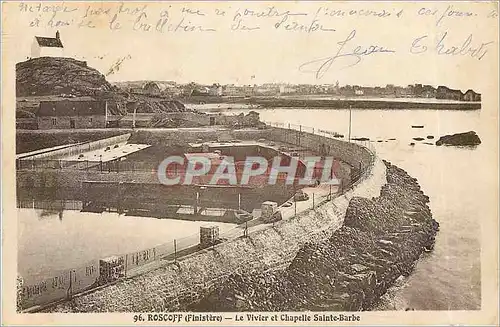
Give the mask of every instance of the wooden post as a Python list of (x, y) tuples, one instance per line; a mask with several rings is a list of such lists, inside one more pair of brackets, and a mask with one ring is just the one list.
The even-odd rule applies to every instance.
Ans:
[(295, 192), (294, 195), (294, 217), (296, 217), (297, 213), (297, 202), (295, 198)]
[(125, 258), (124, 273), (125, 277), (127, 277), (128, 261), (128, 253), (127, 255), (126, 253)]
[(70, 300), (71, 298), (72, 279), (72, 270), (70, 270), (69, 273), (69, 284), (66, 295), (67, 299)]
[(174, 239), (174, 262), (177, 262), (177, 246), (176, 239)]
[(312, 200), (313, 203), (312, 205), (313, 207), (314, 210), (315, 208), (315, 195), (313, 192), (312, 197), (313, 202)]
[(198, 213), (199, 199), (199, 193), (197, 190), (196, 194), (196, 198), (194, 208), (194, 214), (197, 214)]

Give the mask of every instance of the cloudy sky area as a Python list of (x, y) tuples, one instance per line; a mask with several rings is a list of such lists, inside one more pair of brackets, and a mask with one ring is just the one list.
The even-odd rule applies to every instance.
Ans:
[[(34, 36), (55, 36), (56, 29), (60, 31), (66, 55), (83, 60), (104, 74), (119, 60), (125, 58), (117, 71), (107, 76), (108, 81), (141, 80), (173, 80), (180, 82), (255, 84), (274, 82), (333, 84), (384, 85), (388, 84), (405, 85), (416, 83), (444, 85), (465, 90), (469, 88), (481, 90), (485, 83), (485, 76), (497, 69), (498, 47), (497, 33), (498, 23), (493, 16), (497, 6), (491, 3), (456, 3), (452, 5), (427, 3), (414, 4), (366, 3), (280, 3), (273, 8), (263, 3), (169, 3), (146, 4), (92, 3), (93, 16), (87, 13), (89, 4), (65, 2), (68, 13), (43, 12), (64, 8), (62, 3), (27, 3), (4, 5), (4, 48), (13, 62), (25, 61), (29, 56)], [(448, 55), (438, 54), (441, 38), (441, 52), (454, 47), (462, 50), (462, 54)], [(162, 32), (156, 31), (156, 25), (162, 18), (164, 23)], [(197, 31), (182, 31), (190, 26)], [(353, 56), (356, 51), (365, 55)], [(341, 44), (350, 34), (351, 39)], [(374, 11), (367, 16), (363, 16), (370, 10)], [(373, 15), (390, 15), (384, 18)], [(253, 30), (242, 30), (243, 26)]]

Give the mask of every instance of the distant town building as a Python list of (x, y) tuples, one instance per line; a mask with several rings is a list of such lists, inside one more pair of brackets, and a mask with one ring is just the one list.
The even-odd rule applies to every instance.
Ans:
[(253, 94), (258, 95), (265, 95), (270, 96), (279, 94), (279, 87), (277, 84), (267, 83), (266, 84), (260, 85), (254, 85), (253, 90)]
[(163, 91), (162, 90), (159, 84), (156, 82), (150, 81), (152, 82), (147, 82), (143, 87), (143, 92), (144, 94), (155, 95), (161, 95), (159, 94)]
[(129, 89), (130, 94), (131, 93), (138, 94), (143, 94), (144, 92), (144, 88), (140, 87), (133, 87)]
[(223, 95), (230, 96), (235, 96), (242, 95), (242, 91), (238, 87), (233, 84), (231, 84), (223, 87)]
[(108, 105), (107, 101), (86, 100), (64, 100), (60, 101), (41, 101), (36, 113), (38, 129), (71, 129), (94, 128), (105, 128), (107, 124), (108, 112)]
[(35, 36), (31, 49), (31, 58), (46, 57), (64, 57), (64, 47), (61, 41), (59, 31), (56, 31), (56, 38), (48, 37), (43, 37)]
[(445, 86), (438, 86), (436, 93), (436, 99), (443, 99), (456, 100), (460, 101), (463, 100), (463, 93), (459, 90), (457, 90), (451, 89)]
[(285, 85), (280, 85), (279, 92), (281, 94), (287, 94), (296, 93), (297, 91), (297, 89), (292, 85), (287, 84)]
[(481, 101), (481, 94), (477, 93), (471, 89), (470, 89), (466, 91), (463, 97), (463, 100), (466, 101), (475, 101), (473, 102)]
[(221, 85), (220, 84), (216, 84), (214, 83), (209, 89), (209, 95), (214, 96), (222, 96), (223, 92), (223, 89)]
[(364, 91), (363, 91), (362, 87), (361, 87), (357, 85), (356, 85), (354, 86), (353, 87), (354, 95), (359, 96), (360, 96), (364, 95)]

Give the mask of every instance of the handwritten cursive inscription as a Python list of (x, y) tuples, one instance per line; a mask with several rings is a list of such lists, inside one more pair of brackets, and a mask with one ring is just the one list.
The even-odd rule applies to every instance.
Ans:
[[(452, 45), (448, 40), (448, 32), (444, 32), (443, 35), (431, 48), (437, 55), (454, 56), (469, 56), (475, 59), (480, 60), (488, 53), (489, 47), (494, 41), (473, 43), (474, 39), (473, 35), (469, 34), (461, 43)], [(423, 35), (413, 40), (413, 41), (410, 47), (410, 53), (415, 54), (419, 54), (427, 52), (429, 48), (428, 41), (428, 35)]]
[(356, 30), (352, 30), (346, 38), (337, 43), (339, 46), (336, 52), (333, 56), (325, 57), (309, 61), (299, 66), (299, 71), (304, 71), (315, 72), (317, 80), (319, 79), (327, 73), (333, 64), (343, 59), (347, 64), (341, 67), (342, 68), (352, 67), (360, 63), (364, 57), (376, 54), (380, 54), (395, 53), (395, 50), (388, 49), (382, 46), (376, 45), (369, 45), (361, 46), (363, 45), (350, 46), (356, 35)]

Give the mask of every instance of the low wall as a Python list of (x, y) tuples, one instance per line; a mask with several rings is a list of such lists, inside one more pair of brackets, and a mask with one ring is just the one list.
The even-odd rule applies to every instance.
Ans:
[(365, 148), (355, 143), (351, 143), (337, 139), (325, 137), (321, 135), (306, 132), (302, 132), (297, 130), (284, 128), (270, 127), (268, 131), (269, 133), (269, 139), (295, 144), (302, 147), (305, 147), (318, 153), (325, 151), (325, 154), (339, 158), (343, 161), (358, 169), (365, 170), (372, 162), (373, 157), (372, 153)]
[(16, 132), (16, 154), (22, 153), (73, 143), (95, 141), (132, 132), (132, 129), (94, 129), (78, 130), (74, 129), (56, 130), (18, 130)]
[(104, 148), (104, 147), (120, 143), (125, 142), (130, 138), (131, 134), (127, 132), (127, 134), (120, 135), (107, 138), (95, 141), (86, 142), (82, 144), (77, 144), (72, 146), (66, 147), (52, 151), (48, 151), (20, 159), (18, 160), (24, 161), (56, 159), (66, 156), (72, 156), (81, 153), (85, 151), (92, 151), (98, 149)]
[[(386, 183), (386, 169), (382, 161), (366, 149), (357, 145), (302, 132), (303, 138), (295, 145), (307, 146), (315, 149), (317, 140), (331, 145), (330, 151), (336, 152), (336, 156), (354, 165), (361, 165), (355, 161), (360, 159), (364, 173), (355, 185), (341, 196), (335, 198), (331, 201), (326, 201), (314, 209), (305, 210), (293, 218), (278, 222), (273, 226), (252, 233), (247, 237), (241, 237), (220, 244), (212, 248), (183, 258), (176, 264), (167, 264), (155, 270), (75, 298), (68, 302), (59, 304), (45, 311), (76, 312), (116, 311), (120, 312), (169, 311), (183, 311), (192, 303), (199, 300), (215, 287), (224, 283), (226, 277), (235, 272), (261, 272), (271, 269), (279, 269), (289, 264), (303, 244), (321, 240), (332, 235), (334, 231), (341, 227), (350, 199), (357, 197), (371, 198), (379, 196), (382, 188)], [(268, 130), (270, 139), (288, 138), (289, 131), (275, 128)], [(286, 142), (295, 143), (290, 138)]]
[(130, 140), (137, 143), (151, 144), (152, 145), (158, 144), (169, 145), (184, 145), (188, 143), (195, 143), (201, 140), (204, 141), (228, 141), (233, 139), (246, 140), (256, 140), (262, 138), (268, 138), (270, 134), (270, 129), (264, 129), (260, 130), (254, 129), (247, 129), (237, 130), (218, 128), (212, 128), (173, 129), (160, 129), (156, 130), (152, 129), (135, 131)]

